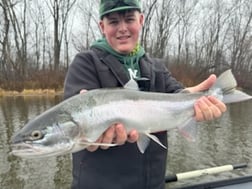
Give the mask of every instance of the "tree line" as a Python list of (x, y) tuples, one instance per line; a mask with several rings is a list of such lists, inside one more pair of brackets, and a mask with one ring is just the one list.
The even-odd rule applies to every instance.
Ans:
[[(240, 85), (245, 88), (252, 88), (251, 74), (252, 66), (252, 5), (250, 0), (213, 0), (209, 1), (201, 0), (141, 0), (142, 8), (145, 18), (145, 23), (141, 33), (140, 42), (150, 55), (165, 59), (166, 64), (176, 77), (184, 83), (190, 85), (202, 79), (208, 74), (213, 72), (218, 74), (228, 68), (232, 69)], [(99, 0), (28, 0), (0, 0), (0, 88), (12, 90), (21, 90), (25, 88), (62, 88), (65, 74), (71, 61), (76, 53), (88, 49), (91, 43), (102, 36), (98, 26), (99, 22), (98, 8)]]

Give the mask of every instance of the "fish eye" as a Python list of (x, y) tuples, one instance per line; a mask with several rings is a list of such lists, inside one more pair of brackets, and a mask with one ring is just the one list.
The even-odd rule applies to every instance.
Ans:
[(42, 138), (42, 136), (43, 136), (41, 131), (37, 130), (36, 130), (32, 132), (31, 135), (31, 136), (34, 140)]

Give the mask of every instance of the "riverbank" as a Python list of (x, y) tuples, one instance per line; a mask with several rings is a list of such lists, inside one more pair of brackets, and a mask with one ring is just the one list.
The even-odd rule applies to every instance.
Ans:
[(47, 95), (61, 95), (63, 94), (63, 90), (46, 89), (24, 89), (24, 90), (20, 92), (16, 91), (12, 91), (2, 90), (0, 87), (0, 97), (9, 96), (30, 96)]

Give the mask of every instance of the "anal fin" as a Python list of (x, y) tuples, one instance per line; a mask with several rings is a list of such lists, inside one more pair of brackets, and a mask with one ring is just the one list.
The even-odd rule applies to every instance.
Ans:
[(193, 141), (193, 143), (196, 139), (195, 140), (197, 132), (196, 127), (197, 123), (195, 119), (193, 118), (191, 119), (190, 119), (182, 126), (177, 129), (179, 129), (179, 133), (185, 138), (189, 141)]

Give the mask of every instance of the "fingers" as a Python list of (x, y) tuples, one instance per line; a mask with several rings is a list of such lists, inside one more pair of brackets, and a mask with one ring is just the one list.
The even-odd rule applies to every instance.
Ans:
[(201, 98), (197, 101), (195, 110), (196, 114), (196, 120), (198, 121), (209, 120), (213, 119), (213, 113), (211, 109), (211, 105), (207, 98), (208, 97), (203, 97)]
[[(121, 124), (115, 124), (115, 125), (110, 127), (103, 135), (102, 143), (108, 143), (106, 144), (113, 143), (118, 145), (122, 145), (126, 142), (127, 138), (127, 132), (123, 125)], [(101, 146), (102, 149), (107, 149), (110, 147), (106, 146)]]
[(220, 101), (216, 98), (212, 96), (208, 96), (210, 97), (203, 97), (198, 100), (195, 104), (194, 106), (195, 112), (195, 117), (197, 121), (212, 120), (221, 116), (224, 111), (225, 113), (226, 109), (226, 105), (222, 102)]
[[(108, 128), (101, 137), (98, 138), (95, 143), (100, 143), (111, 144), (113, 142), (115, 134), (115, 126), (112, 126)], [(110, 147), (106, 146), (92, 145), (90, 147), (89, 145), (86, 149), (91, 152), (97, 151), (96, 150), (100, 147), (102, 149), (107, 149)]]
[[(100, 146), (94, 145), (90, 145), (92, 146), (88, 146), (86, 149), (91, 152), (92, 152), (96, 151), (99, 147)], [(97, 143), (101, 143), (102, 141), (102, 136), (95, 142)]]
[[(103, 137), (101, 142), (103, 143), (110, 144), (113, 142), (115, 135), (115, 126), (112, 126), (110, 127), (104, 132)], [(107, 149), (110, 147), (106, 146), (100, 146), (101, 149)]]
[(212, 74), (211, 74), (207, 79), (195, 86), (186, 88), (186, 90), (192, 93), (195, 92), (199, 92), (207, 90), (216, 82), (216, 75)]
[[(115, 128), (116, 127), (112, 126), (108, 128), (100, 138), (99, 136), (99, 139), (94, 143), (104, 143), (108, 144), (112, 143), (112, 142), (114, 138), (115, 132)], [(88, 146), (86, 149), (91, 152), (92, 152), (96, 151), (100, 146), (102, 150), (103, 149), (107, 149), (109, 147), (107, 146), (91, 145), (92, 146)]]
[(115, 127), (115, 138), (114, 143), (118, 144), (119, 145), (123, 145), (127, 140), (127, 132), (125, 128), (122, 124), (116, 124)]
[(80, 93), (84, 93), (88, 91), (86, 89), (82, 89), (80, 92)]
[(212, 103), (213, 104), (222, 112), (220, 113), (224, 113), (227, 109), (226, 105), (215, 97), (213, 96), (209, 96), (208, 98)]
[(127, 141), (131, 143), (133, 143), (137, 141), (139, 137), (139, 135), (137, 131), (135, 130), (133, 130), (129, 132)]
[[(109, 144), (113, 143), (119, 145), (123, 145), (126, 141), (132, 143), (136, 142), (138, 139), (139, 135), (137, 131), (135, 130), (133, 130), (128, 133), (127, 132), (125, 128), (122, 124), (115, 124), (107, 129), (103, 134), (96, 142), (97, 143), (102, 143)], [(91, 152), (92, 152), (96, 151), (99, 147), (104, 150), (109, 148), (109, 146), (104, 146), (92, 145), (86, 148), (86, 149)]]

